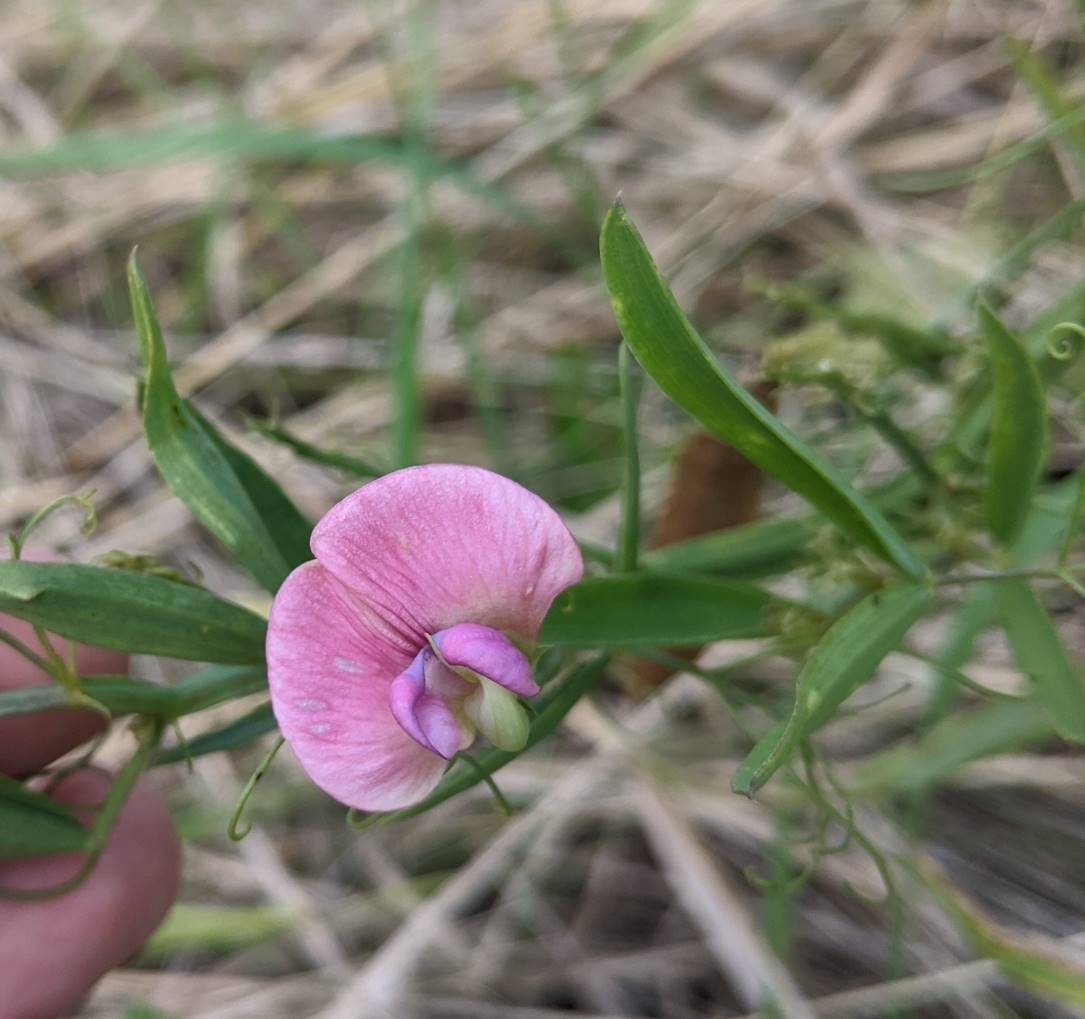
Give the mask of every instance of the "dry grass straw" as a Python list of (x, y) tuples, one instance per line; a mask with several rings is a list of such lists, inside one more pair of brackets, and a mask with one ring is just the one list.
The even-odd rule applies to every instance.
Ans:
[[(1008, 73), (1000, 35), (1080, 46), (1081, 26), (1071, 3), (998, 0), (593, 0), (446, 0), (426, 4), (436, 49), (430, 135), (437, 153), (472, 175), (473, 194), (448, 177), (432, 184), (432, 216), (463, 242), (482, 358), (520, 403), (508, 440), (525, 456), (537, 442), (552, 351), (577, 347), (605, 353), (615, 333), (591, 258), (592, 226), (578, 211), (577, 177), (587, 167), (603, 200), (621, 189), (687, 305), (712, 319), (742, 311), (748, 299), (736, 284), (740, 259), (786, 277), (851, 244), (882, 265), (917, 309), (933, 311), (911, 253), (921, 249), (962, 272), (977, 273), (994, 257), (964, 190), (918, 198), (887, 188), (891, 175), (971, 165), (1042, 128), (1044, 115)], [(187, 901), (286, 904), (299, 918), (288, 938), (221, 955), (193, 951), (160, 970), (122, 970), (103, 981), (84, 1014), (113, 1017), (133, 999), (194, 1019), (319, 1015), (528, 1019), (738, 1016), (772, 997), (781, 1016), (967, 1016), (1060, 1014), (1030, 999), (985, 996), (999, 976), (988, 962), (968, 962), (944, 920), (920, 908), (908, 914), (900, 967), (920, 975), (894, 976), (886, 911), (855, 896), (880, 894), (878, 871), (857, 848), (824, 859), (791, 908), (792, 965), (778, 963), (759, 928), (757, 899), (742, 874), (777, 842), (772, 812), (724, 791), (736, 733), (714, 694), (680, 676), (647, 705), (577, 711), (564, 741), (510, 768), (503, 784), (524, 810), (506, 822), (474, 795), (404, 827), (353, 836), (318, 796), (287, 782), (280, 812), (237, 852), (206, 832), (192, 837)], [(133, 346), (119, 289), (124, 255), (139, 240), (186, 391), (315, 515), (349, 484), (246, 432), (237, 409), (278, 410), (285, 427), (309, 442), (381, 452), (393, 409), (382, 372), (397, 283), (387, 258), (403, 240), (406, 175), (394, 165), (240, 161), (217, 149), (143, 162), (122, 142), (114, 165), (0, 179), (0, 526), (7, 527), (55, 496), (94, 487), (103, 524), (80, 556), (122, 547), (196, 564), (212, 587), (240, 598), (253, 594), (155, 480), (132, 407)], [(401, 92), (410, 84), (405, 6), (342, 1), (172, 5), (150, 0), (68, 5), (10, 0), (0, 8), (0, 147), (9, 152), (75, 141), (87, 133), (135, 136), (190, 129), (233, 109), (264, 130), (305, 131), (315, 138), (397, 130)], [(1066, 937), (1085, 907), (1085, 875), (1061, 852), (1085, 836), (1081, 787), (1055, 759), (1021, 755), (969, 770), (936, 805), (929, 845), (967, 882), (1003, 891), (1002, 920)], [(467, 356), (436, 286), (420, 361), (430, 423), (423, 436), (425, 456), (486, 460), (477, 421), (436, 414), (443, 398), (462, 392)], [(236, 782), (235, 764), (221, 759), (170, 777), (174, 797), (213, 815)], [(873, 710), (859, 736), (845, 723), (827, 739), (841, 753), (868, 748), (919, 711), (906, 697)], [(526, 206), (580, 251), (580, 269), (537, 230), (485, 198), (487, 191)], [(617, 508), (612, 500), (573, 521), (582, 536), (611, 541)], [(644, 418), (649, 441), (673, 441), (676, 425), (649, 396)], [(1066, 279), (1082, 259), (1066, 249), (1052, 272)], [(664, 471), (647, 474), (648, 504), (657, 503)], [(70, 540), (68, 522), (57, 518), (45, 539)], [(196, 331), (183, 325), (197, 299), (205, 305)]]

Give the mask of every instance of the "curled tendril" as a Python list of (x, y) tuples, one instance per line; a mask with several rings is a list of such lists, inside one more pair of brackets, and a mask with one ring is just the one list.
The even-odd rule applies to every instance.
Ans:
[(26, 543), (33, 531), (58, 509), (68, 505), (75, 505), (82, 509), (84, 518), (79, 531), (85, 536), (92, 534), (97, 524), (96, 512), (92, 501), (95, 491), (90, 490), (81, 495), (64, 495), (54, 500), (35, 513), (17, 534), (13, 533), (8, 535), (8, 542), (13, 559), (19, 559)]
[(1059, 361), (1069, 361), (1075, 358), (1085, 344), (1085, 326), (1074, 322), (1067, 321), (1056, 324), (1048, 333), (1046, 337), (1046, 344), (1049, 356)]
[(817, 762), (812, 748), (808, 742), (800, 747), (807, 788), (819, 810), (844, 828), (846, 838), (836, 852), (842, 851), (853, 842), (866, 854), (876, 868), (883, 885), (882, 897), (871, 897), (849, 883), (844, 886), (857, 898), (871, 905), (892, 907), (900, 900), (889, 860), (860, 829), (855, 820), (853, 806), (846, 790), (839, 785), (831, 769), (825, 765), (823, 769), (832, 792), (842, 800), (845, 806), (842, 810), (833, 804), (819, 781), (816, 770)]
[(228, 836), (233, 841), (240, 841), (246, 837), (252, 828), (251, 822), (242, 827), (240, 823), (242, 814), (257, 785), (269, 768), (278, 752), (286, 740), (280, 735), (276, 739), (247, 782), (239, 797), (228, 825)]

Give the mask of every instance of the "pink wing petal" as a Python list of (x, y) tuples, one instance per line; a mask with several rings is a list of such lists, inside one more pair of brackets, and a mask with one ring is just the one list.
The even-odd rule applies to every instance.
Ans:
[(301, 766), (317, 785), (344, 804), (366, 810), (394, 810), (418, 801), (436, 786), (447, 763), (412, 740), (392, 716), (388, 700), (392, 681), (407, 668), (414, 653), (388, 640), (357, 612), (350, 596), (319, 562), (309, 562), (296, 569), (281, 586), (272, 606), (267, 641), (268, 678), (275, 715)]
[(553, 597), (582, 578), (583, 564), (579, 549), (558, 515), (543, 500), (511, 480), (480, 468), (447, 463), (403, 469), (369, 483), (333, 507), (315, 528), (311, 544), (315, 556), (370, 609), (386, 622), (389, 637), (420, 647), (424, 636), (463, 622), (479, 623), (533, 640)]
[[(416, 743), (449, 760), (470, 739), (446, 700), (427, 691), (427, 672), (446, 671), (428, 646), (421, 651), (408, 668), (391, 683), (389, 699), (391, 713), (398, 723)], [(469, 684), (452, 675), (453, 679), (469, 691)]]

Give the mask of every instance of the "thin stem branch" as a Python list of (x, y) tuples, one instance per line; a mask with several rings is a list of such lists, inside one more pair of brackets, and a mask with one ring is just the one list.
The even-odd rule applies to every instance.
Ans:
[(4, 630), (0, 628), (0, 643), (6, 644), (45, 673), (60, 681), (60, 677), (56, 675), (53, 665), (35, 652), (27, 645)]
[(1061, 570), (1043, 569), (1013, 569), (970, 574), (950, 574), (934, 580), (935, 586), (949, 586), (996, 581), (1020, 579), (1037, 579), (1056, 580), (1068, 584), (1076, 589), (1081, 585), (1071, 577), (1071, 571), (1082, 570), (1084, 566), (1074, 565)]

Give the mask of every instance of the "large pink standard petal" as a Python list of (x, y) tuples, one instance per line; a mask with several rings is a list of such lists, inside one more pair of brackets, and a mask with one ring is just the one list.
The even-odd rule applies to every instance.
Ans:
[(270, 619), (267, 644), (268, 678), (276, 720), (306, 773), (320, 787), (344, 804), (366, 810), (394, 810), (423, 798), (438, 782), (447, 762), (412, 739), (393, 717), (389, 704), (390, 683), (410, 664), (412, 654), (370, 632), (338, 583), (318, 561), (303, 564), (288, 577), (275, 597)]
[(472, 687), (435, 661), (427, 668), (429, 637), (438, 637), (451, 666), (475, 670), (523, 696), (537, 692), (527, 659), (503, 634), (532, 643), (554, 597), (583, 576), (580, 550), (556, 513), (542, 500), (510, 480), (483, 469), (456, 465), (433, 465), (402, 470), (369, 483), (334, 507), (314, 529), (311, 546), (318, 560), (295, 569), (276, 595), (269, 623), (267, 654), (272, 703), (283, 734), (311, 779), (341, 802), (366, 810), (391, 810), (419, 801), (437, 784), (449, 757), (471, 734), (453, 708)]
[(420, 648), (426, 636), (460, 623), (477, 623), (533, 641), (553, 598), (582, 577), (583, 563), (578, 547), (557, 513), (543, 500), (511, 480), (481, 468), (450, 464), (437, 464), (404, 469), (368, 483), (333, 507), (315, 527), (310, 545), (317, 559), (387, 624), (392, 635)]

